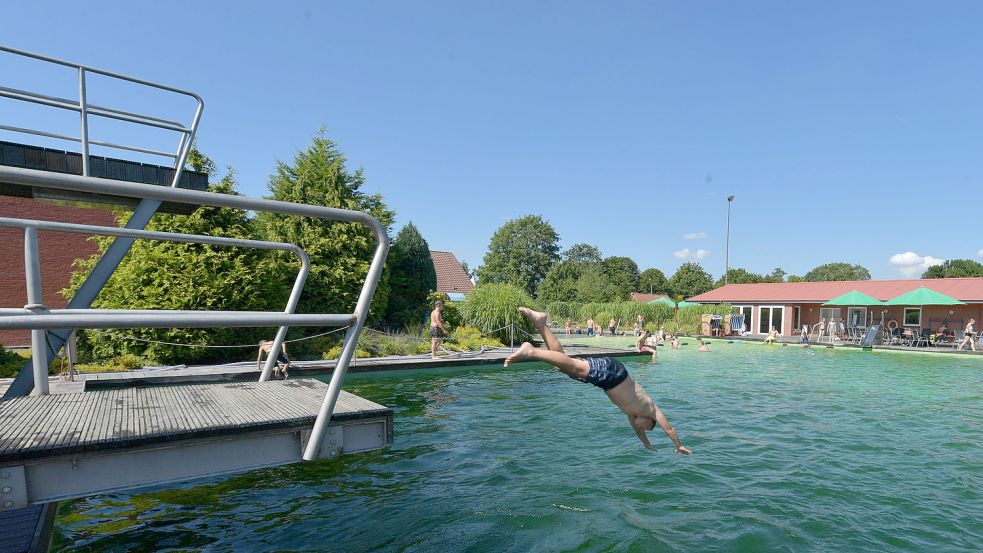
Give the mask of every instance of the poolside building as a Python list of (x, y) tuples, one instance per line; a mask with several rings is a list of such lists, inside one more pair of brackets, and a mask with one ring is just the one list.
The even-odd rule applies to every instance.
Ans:
[[(811, 328), (825, 317), (826, 321), (844, 319), (848, 327), (864, 327), (877, 322), (894, 323), (900, 328), (937, 329), (943, 322), (952, 330), (961, 330), (970, 319), (983, 320), (983, 278), (945, 278), (939, 279), (883, 280), (777, 283), (730, 284), (693, 297), (689, 301), (714, 304), (731, 303), (734, 314), (744, 314), (745, 328), (752, 334), (767, 334), (773, 325), (782, 335), (789, 336), (806, 324)], [(925, 305), (870, 307), (857, 306), (827, 307), (822, 304), (843, 294), (856, 290), (882, 301), (894, 298), (922, 286), (947, 295), (966, 303), (958, 306), (935, 306)]]

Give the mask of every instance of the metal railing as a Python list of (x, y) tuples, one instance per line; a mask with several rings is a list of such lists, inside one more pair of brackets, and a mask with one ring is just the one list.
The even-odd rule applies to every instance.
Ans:
[[(155, 310), (50, 309), (43, 303), (37, 230), (54, 231), (91, 235), (116, 236), (164, 241), (287, 251), (293, 252), (301, 261), (301, 268), (295, 281), (284, 312), (288, 314), (294, 313), (310, 268), (309, 258), (300, 247), (287, 243), (140, 230), (0, 217), (0, 226), (24, 229), (26, 286), (28, 304), (23, 308), (0, 308), (0, 329), (19, 328), (29, 325), (32, 329), (32, 356), (36, 396), (48, 394), (46, 337), (44, 331), (69, 327), (78, 328), (130, 328), (134, 325), (149, 328), (239, 326), (264, 326), (270, 324), (284, 325), (283, 315), (268, 312)], [(317, 315), (306, 318), (329, 325), (348, 325), (353, 316)], [(228, 315), (234, 315), (231, 323)]]
[[(378, 244), (352, 314), (293, 314), (299, 296), (299, 288), (295, 286), (284, 313), (220, 311), (215, 312), (127, 310), (46, 309), (40, 295), (40, 264), (38, 260), (37, 233), (38, 229), (93, 233), (91, 226), (0, 218), (0, 225), (25, 228), (25, 262), (28, 285), (28, 304), (24, 308), (0, 309), (0, 328), (31, 329), (35, 360), (47, 359), (45, 329), (76, 328), (120, 328), (206, 326), (279, 326), (271, 351), (279, 351), (289, 326), (348, 326), (340, 354), (325, 397), (303, 454), (304, 459), (313, 460), (317, 458), (339, 394), (380, 277), (389, 248), (388, 233), (379, 221), (367, 213), (327, 207), (126, 182), (99, 178), (0, 166), (0, 181), (20, 185), (197, 205), (293, 215), (363, 224), (373, 232)], [(302, 255), (301, 249), (289, 244), (122, 229), (96, 227), (102, 233), (131, 238), (149, 238), (196, 242), (204, 239), (214, 243), (249, 242), (249, 246), (270, 249), (287, 247)], [(47, 382), (47, 365), (35, 362), (35, 393), (39, 393), (40, 382)], [(270, 355), (260, 377), (261, 381), (269, 379), (277, 355)]]
[[(82, 176), (90, 176), (89, 147), (93, 145), (166, 157), (173, 159), (175, 174), (171, 186), (176, 187), (179, 182), (199, 124), (204, 104), (200, 96), (189, 91), (80, 64), (0, 45), (0, 51), (24, 57), (71, 68), (78, 72), (79, 99), (74, 100), (6, 87), (0, 85), (0, 96), (80, 113), (80, 136), (73, 136), (8, 125), (0, 124), (0, 130), (33, 135), (81, 143)], [(86, 76), (91, 73), (190, 97), (196, 101), (197, 105), (191, 124), (187, 127), (182, 123), (161, 118), (89, 103), (87, 97)], [(175, 153), (91, 139), (89, 135), (89, 116), (97, 116), (177, 132), (180, 136)]]

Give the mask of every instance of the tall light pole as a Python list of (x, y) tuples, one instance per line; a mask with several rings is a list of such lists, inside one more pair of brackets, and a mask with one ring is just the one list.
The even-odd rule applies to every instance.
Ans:
[(729, 244), (730, 222), (731, 205), (735, 197), (734, 195), (729, 195), (727, 198), (728, 202), (727, 217), (726, 246), (725, 255), (725, 272), (724, 277), (725, 285), (728, 285), (729, 262)]

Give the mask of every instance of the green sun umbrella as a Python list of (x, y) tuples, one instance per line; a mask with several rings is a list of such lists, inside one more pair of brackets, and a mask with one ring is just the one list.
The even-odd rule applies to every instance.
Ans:
[(916, 289), (886, 301), (884, 305), (899, 306), (949, 305), (965, 305), (965, 303), (949, 296), (922, 286)]
[(648, 302), (648, 304), (663, 304), (673, 308), (677, 307), (681, 308), (699, 305), (698, 303), (684, 301), (680, 301), (678, 304), (671, 299), (666, 297), (662, 297)]
[(873, 297), (856, 290), (847, 293), (832, 299), (822, 304), (825, 306), (880, 306), (885, 305), (885, 303)]

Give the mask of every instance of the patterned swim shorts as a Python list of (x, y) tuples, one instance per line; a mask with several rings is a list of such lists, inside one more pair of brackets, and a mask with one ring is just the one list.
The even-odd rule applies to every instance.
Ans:
[(589, 372), (586, 378), (577, 380), (595, 385), (606, 391), (616, 386), (625, 380), (628, 375), (627, 371), (623, 364), (612, 357), (587, 358), (586, 360), (590, 367)]

